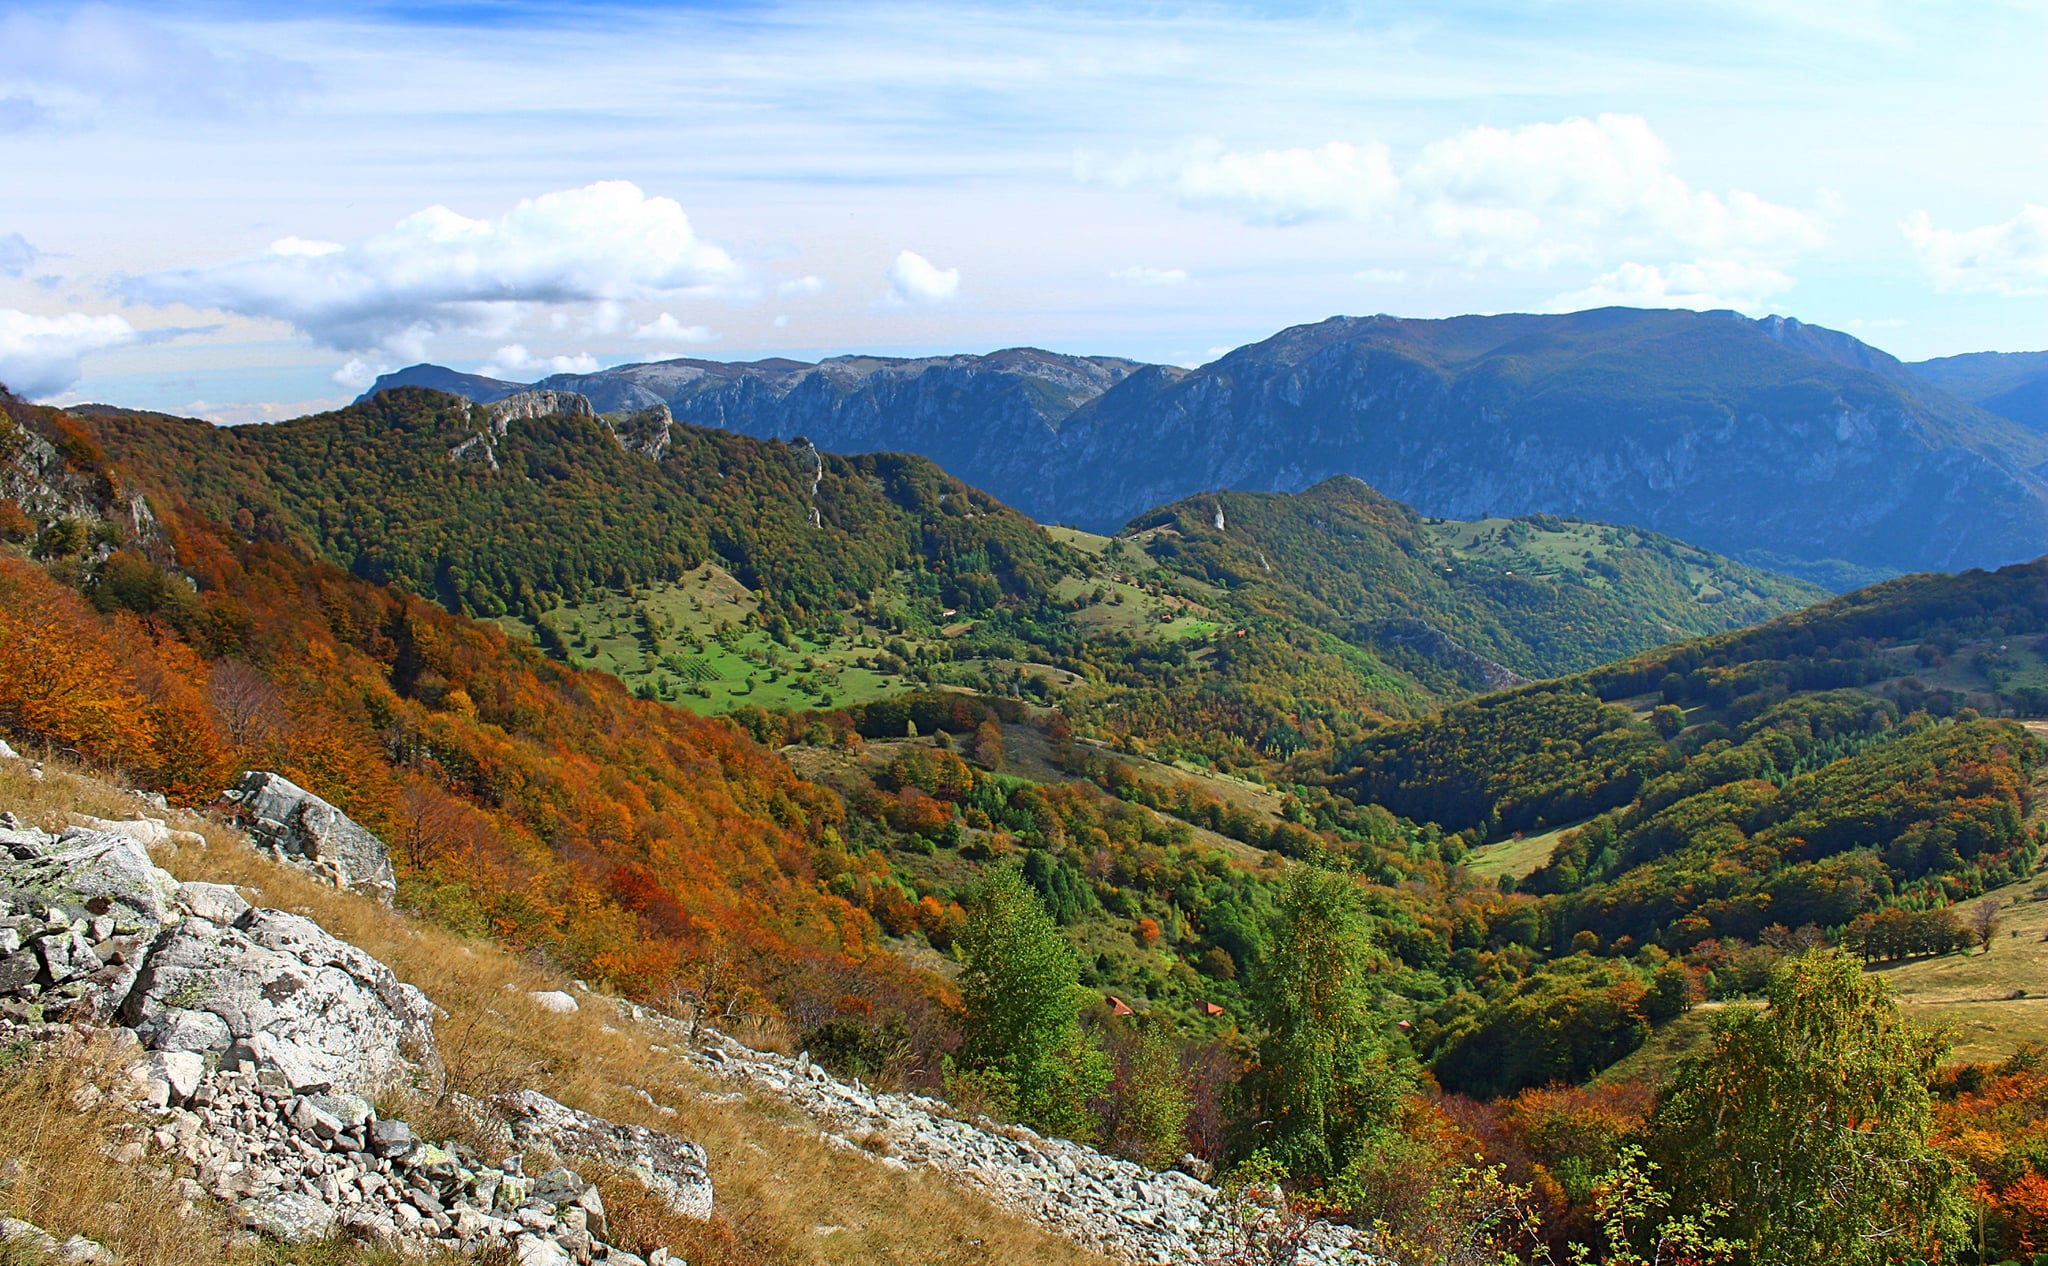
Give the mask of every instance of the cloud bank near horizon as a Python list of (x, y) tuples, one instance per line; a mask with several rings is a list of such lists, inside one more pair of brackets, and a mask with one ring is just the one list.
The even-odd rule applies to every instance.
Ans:
[[(2048, 36), (2039, 7), (1998, 3), (1939, 14), (1898, 0), (1873, 0), (1850, 19), (1725, 0), (1677, 15), (1563, 0), (1534, 22), (1494, 8), (1400, 0), (1365, 11), (1220, 3), (938, 7), (902, 0), (603, 9), (542, 0), (485, 23), (464, 7), (132, 8), (25, 0), (0, 17), (0, 138), (16, 180), (0, 219), (0, 309), (19, 314), (0, 374), (158, 409), (226, 401), (247, 416), (323, 399), (384, 367), (419, 358), (523, 370), (674, 355), (914, 354), (1029, 344), (1175, 363), (1333, 313), (1449, 314), (1619, 304), (1771, 310), (1883, 337), (1901, 355), (2048, 346), (2048, 195), (2019, 155), (2048, 145), (2029, 58)], [(156, 329), (219, 323), (168, 348)]]

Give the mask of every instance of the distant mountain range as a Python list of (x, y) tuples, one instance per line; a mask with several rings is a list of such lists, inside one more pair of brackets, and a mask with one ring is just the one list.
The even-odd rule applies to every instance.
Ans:
[(1933, 385), (1979, 407), (2017, 422), (2037, 432), (2048, 433), (2048, 351), (2021, 353), (1980, 352), (1913, 363), (1909, 368)]
[[(2048, 553), (2048, 438), (2027, 406), (2048, 370), (2030, 357), (1965, 357), (1910, 366), (1845, 334), (1783, 318), (1661, 310), (1604, 309), (1579, 313), (1411, 320), (1376, 315), (1295, 327), (1194, 370), (1028, 350), (916, 359), (837, 357), (819, 363), (677, 360), (546, 378), (535, 386), (584, 393), (600, 412), (665, 404), (677, 420), (760, 437), (805, 438), (831, 452), (898, 450), (920, 454), (1038, 519), (1111, 532), (1144, 510), (1213, 489), (1298, 491), (1348, 473), (1429, 515), (1464, 519), (1554, 513), (1643, 527), (1840, 589), (1897, 572), (1996, 565)], [(528, 387), (423, 365), (381, 377), (366, 396), (400, 385), (439, 387), (486, 402)]]

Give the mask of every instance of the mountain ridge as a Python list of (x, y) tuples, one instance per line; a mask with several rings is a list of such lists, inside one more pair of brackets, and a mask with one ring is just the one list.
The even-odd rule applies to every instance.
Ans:
[[(2048, 440), (2024, 424), (1953, 396), (1924, 373), (1849, 335), (1780, 316), (1755, 321), (1735, 313), (1609, 308), (1583, 312), (1445, 318), (1340, 317), (1287, 329), (1193, 370), (1019, 348), (978, 356), (733, 363), (681, 360), (542, 379), (536, 388), (583, 391), (601, 411), (666, 403), (678, 421), (770, 438), (805, 437), (830, 452), (901, 450), (918, 453), (1037, 519), (1112, 533), (1135, 515), (1211, 488), (1293, 492), (1346, 473), (1428, 514), (1470, 519), (1546, 512), (1641, 527), (1840, 589), (1909, 571), (2003, 564), (2048, 553)], [(425, 380), (428, 370), (413, 366), (371, 388)]]

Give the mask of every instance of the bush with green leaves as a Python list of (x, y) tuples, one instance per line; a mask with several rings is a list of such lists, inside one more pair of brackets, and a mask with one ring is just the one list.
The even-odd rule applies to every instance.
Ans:
[(1852, 1266), (1937, 1257), (1942, 1245), (1961, 1243), (1968, 1203), (1964, 1169), (1928, 1142), (1934, 1123), (1930, 1082), (1951, 1049), (1947, 1035), (1922, 1031), (1904, 1017), (1887, 981), (1868, 975), (1846, 954), (1827, 950), (1788, 960), (1774, 972), (1763, 1010), (1732, 1009), (1717, 1017), (1710, 1042), (1675, 1068), (1651, 1120), (1652, 1149), (1673, 1181), (1682, 1212), (1724, 1207), (1729, 1213), (1718, 1229), (1739, 1245), (1735, 1259), (1747, 1266), (1779, 1266), (1823, 1262)]
[(1014, 863), (992, 871), (957, 943), (965, 968), (959, 982), (966, 1014), (960, 1066), (992, 1105), (1005, 1107), (1019, 1121), (1049, 1135), (1087, 1142), (1096, 1132), (1088, 1104), (1108, 1086), (1112, 1073), (1107, 1056), (1079, 1024), (1079, 1011), (1093, 996), (1079, 987), (1079, 962), (1031, 885)]

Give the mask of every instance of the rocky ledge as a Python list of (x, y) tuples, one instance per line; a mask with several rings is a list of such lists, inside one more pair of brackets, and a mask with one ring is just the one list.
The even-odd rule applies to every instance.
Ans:
[[(713, 1193), (704, 1153), (686, 1140), (589, 1116), (529, 1089), (491, 1106), (462, 1100), (475, 1120), (509, 1146), (494, 1164), (459, 1144), (423, 1140), (403, 1121), (379, 1117), (371, 1097), (403, 1081), (431, 1077), (437, 1065), (433, 1004), (372, 956), (298, 915), (253, 906), (230, 886), (179, 882), (150, 861), (136, 823), (96, 823), (52, 835), (0, 814), (0, 1046), (23, 1039), (63, 1052), (107, 1040), (130, 1058), (125, 1104), (143, 1117), (139, 1136), (112, 1151), (117, 1163), (180, 1164), (186, 1200), (219, 1199), (249, 1231), (297, 1244), (341, 1234), (413, 1255), (435, 1245), (469, 1251), (504, 1245), (521, 1266), (662, 1263), (665, 1249), (641, 1256), (613, 1243), (597, 1187), (552, 1158), (539, 1174), (526, 1173), (525, 1156), (582, 1157), (630, 1171), (678, 1213), (701, 1219), (711, 1214)], [(43, 1244), (35, 1227), (7, 1223), (0, 1236)], [(56, 1249), (86, 1254), (99, 1247), (82, 1241)]]
[[(1157, 1171), (1065, 1140), (1047, 1138), (1021, 1126), (963, 1120), (952, 1106), (930, 1097), (879, 1092), (834, 1077), (803, 1054), (793, 1057), (754, 1050), (713, 1031), (698, 1028), (692, 1045), (689, 1026), (633, 1006), (633, 1016), (676, 1037), (675, 1051), (715, 1077), (791, 1104), (809, 1116), (828, 1144), (883, 1166), (906, 1170), (920, 1167), (1013, 1213), (1118, 1261), (1151, 1264), (1250, 1259), (1234, 1255), (1231, 1203), (1217, 1188), (1182, 1170)], [(1321, 1223), (1302, 1229), (1301, 1244), (1271, 1259), (1302, 1266), (1371, 1262), (1369, 1237), (1348, 1228)]]

